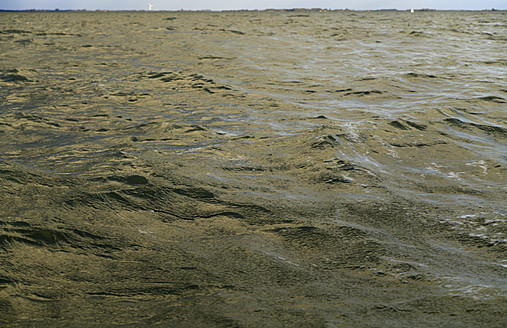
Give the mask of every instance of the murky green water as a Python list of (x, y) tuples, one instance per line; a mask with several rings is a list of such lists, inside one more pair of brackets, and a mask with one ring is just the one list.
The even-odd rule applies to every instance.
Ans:
[(73, 12), (65, 13), (0, 13), (0, 141), (0, 324), (23, 327), (95, 326), (324, 327), (437, 327), (500, 327), (505, 317), (507, 276), (506, 239), (506, 64), (507, 16), (502, 12), (332, 12), (231, 12), (227, 13), (155, 12)]

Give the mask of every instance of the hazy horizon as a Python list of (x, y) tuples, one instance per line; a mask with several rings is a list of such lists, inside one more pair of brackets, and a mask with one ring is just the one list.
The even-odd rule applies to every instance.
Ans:
[(480, 2), (470, 0), (460, 1), (455, 0), (437, 1), (432, 0), (428, 1), (415, 0), (403, 1), (398, 0), (382, 1), (369, 0), (343, 1), (322, 0), (318, 1), (300, 0), (260, 0), (256, 1), (248, 0), (235, 1), (232, 5), (230, 1), (218, 0), (213, 1), (193, 0), (178, 0), (174, 1), (162, 0), (87, 0), (48, 0), (44, 1), (28, 0), (5, 0), (0, 6), (1, 10), (28, 10), (32, 9), (49, 10), (148, 10), (151, 4), (152, 9), (157, 11), (194, 10), (253, 10), (302, 8), (307, 9), (315, 8), (336, 9), (367, 10), (390, 9), (404, 10), (413, 8), (418, 9), (427, 8), (441, 10), (470, 10), (503, 9), (507, 8), (504, 0), (488, 0)]

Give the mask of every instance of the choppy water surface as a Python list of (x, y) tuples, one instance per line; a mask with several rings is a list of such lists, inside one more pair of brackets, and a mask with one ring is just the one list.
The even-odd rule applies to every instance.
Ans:
[(504, 12), (330, 12), (240, 12), (218, 13), (162, 12), (0, 13), (0, 196), (0, 240), (2, 263), (0, 270), (0, 322), (14, 326), (120, 325), (250, 327), (264, 326), (323, 327), (356, 326), (393, 326), (500, 327), (505, 317), (507, 280), (506, 233), (506, 65), (507, 17)]

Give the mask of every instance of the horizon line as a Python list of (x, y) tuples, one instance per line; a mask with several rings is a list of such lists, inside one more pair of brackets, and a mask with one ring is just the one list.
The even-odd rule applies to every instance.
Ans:
[(174, 9), (156, 9), (152, 10), (146, 9), (106, 9), (102, 8), (92, 9), (65, 9), (55, 8), (51, 9), (43, 8), (15, 9), (4, 9), (0, 8), (0, 12), (18, 12), (41, 11), (59, 12), (68, 11), (89, 11), (93, 12), (100, 11), (113, 11), (118, 12), (122, 11), (161, 12), (223, 12), (246, 11), (292, 11), (311, 11), (315, 12), (317, 11), (321, 12), (338, 11), (363, 11), (367, 12), (376, 11), (410, 11), (410, 10), (427, 12), (438, 11), (506, 11), (507, 9), (490, 8), (476, 9), (461, 9), (457, 8), (453, 9), (419, 8), (404, 8), (406, 9), (390, 8), (364, 9), (336, 8), (307, 8), (304, 7), (300, 8), (275, 8), (253, 9)]

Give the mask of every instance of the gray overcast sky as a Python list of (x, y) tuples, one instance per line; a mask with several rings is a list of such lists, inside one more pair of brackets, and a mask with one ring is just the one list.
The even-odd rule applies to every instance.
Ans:
[(381, 0), (265, 0), (238, 0), (234, 1), (228, 0), (0, 0), (0, 9), (82, 9), (93, 10), (97, 9), (120, 10), (146, 10), (150, 2), (153, 6), (153, 10), (171, 10), (188, 9), (192, 10), (205, 9), (219, 10), (228, 9), (255, 9), (278, 8), (323, 8), (342, 9), (346, 8), (353, 9), (377, 9), (394, 8), (398, 9), (419, 8), (452, 9), (507, 9), (507, 0)]

